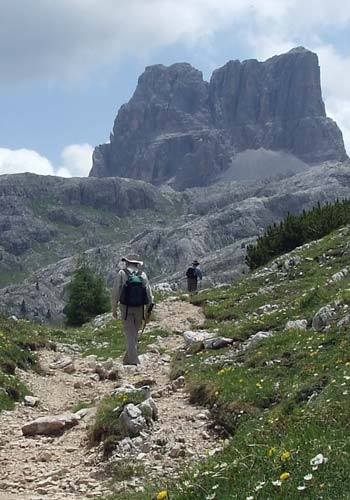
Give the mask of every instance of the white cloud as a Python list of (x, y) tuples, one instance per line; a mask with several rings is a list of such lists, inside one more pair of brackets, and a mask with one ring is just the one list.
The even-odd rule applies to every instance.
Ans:
[(93, 148), (90, 144), (84, 143), (86, 144), (75, 144), (67, 146), (63, 149), (61, 155), (63, 162), (62, 166), (58, 169), (58, 175), (67, 177), (67, 175), (62, 175), (66, 172), (70, 172), (71, 176), (83, 177), (88, 175), (92, 165), (92, 158)]
[(256, 45), (264, 33), (265, 40), (304, 40), (315, 44), (331, 28), (347, 28), (350, 24), (350, 4), (341, 0), (269, 0), (165, 0), (75, 0), (60, 0), (53, 2), (38, 0), (30, 2), (30, 8), (23, 13), (23, 0), (1, 0), (0, 11), (0, 70), (1, 80), (15, 81), (36, 78), (58, 80), (80, 77), (92, 67), (101, 63), (108, 63), (114, 67), (118, 57), (131, 54), (138, 55), (149, 53), (156, 48), (167, 46), (179, 41), (203, 48), (216, 32), (230, 30), (227, 35), (234, 39), (237, 32), (242, 36), (241, 26), (247, 26), (247, 44)]
[[(53, 2), (38, 0), (30, 2), (30, 7), (23, 16), (24, 0), (0, 0), (0, 82), (20, 82), (36, 79), (51, 81), (69, 80), (84, 77), (92, 69), (102, 64), (115, 68), (120, 57), (131, 55), (141, 57), (150, 55), (153, 50), (180, 42), (187, 44), (197, 53), (210, 53), (210, 44), (215, 42), (215, 33), (225, 32), (233, 48), (236, 40), (256, 57), (263, 59), (285, 51), (294, 46), (303, 45), (319, 52), (322, 66), (322, 78), (327, 106), (339, 124), (348, 118), (347, 110), (350, 99), (350, 87), (345, 76), (349, 71), (349, 59), (329, 43), (332, 37), (341, 31), (350, 29), (350, 3), (342, 0), (250, 0), (164, 0), (60, 0)], [(346, 143), (350, 143), (350, 137), (345, 129)], [(75, 172), (85, 171), (82, 165)]]
[(177, 41), (193, 42), (232, 22), (232, 17), (241, 15), (249, 10), (245, 1), (241, 0), (161, 0), (85, 0), (61, 0), (54, 2), (39, 0), (32, 1), (24, 16), (19, 14), (23, 9), (23, 0), (2, 0), (0, 8), (1, 25), (0, 30), (0, 73), (2, 81), (21, 81), (28, 79), (45, 78), (51, 80), (73, 79), (79, 77), (96, 64), (110, 63), (114, 65), (118, 57), (132, 53), (142, 55), (157, 47), (171, 44)]
[(87, 176), (92, 166), (92, 162), (91, 158), (93, 149), (89, 144), (74, 144), (65, 147), (61, 154), (62, 160), (62, 164), (56, 167), (45, 157), (35, 151), (27, 149), (23, 149), (13, 150), (5, 148), (0, 148), (0, 175), (5, 174), (12, 174), (24, 172), (29, 172), (42, 175), (55, 175), (63, 177), (82, 177)]
[(11, 174), (23, 172), (30, 172), (45, 175), (54, 175), (54, 170), (49, 160), (36, 152), (36, 151), (25, 149), (12, 150), (4, 148), (0, 148), (0, 174)]

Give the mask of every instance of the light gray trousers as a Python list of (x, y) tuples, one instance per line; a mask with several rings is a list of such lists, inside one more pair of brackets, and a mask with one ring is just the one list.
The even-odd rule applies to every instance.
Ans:
[(137, 351), (137, 347), (138, 333), (142, 325), (144, 315), (143, 306), (137, 307), (128, 307), (121, 305), (121, 316), (123, 320), (124, 328), (124, 332), (126, 340), (126, 351), (123, 360), (123, 364), (128, 365), (135, 365), (140, 364)]

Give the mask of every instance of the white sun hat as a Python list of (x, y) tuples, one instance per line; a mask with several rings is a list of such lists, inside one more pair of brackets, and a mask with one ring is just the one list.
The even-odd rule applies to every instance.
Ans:
[(143, 261), (141, 261), (138, 255), (134, 254), (129, 254), (121, 258), (122, 262), (126, 262), (132, 264), (136, 264), (141, 266), (143, 265)]

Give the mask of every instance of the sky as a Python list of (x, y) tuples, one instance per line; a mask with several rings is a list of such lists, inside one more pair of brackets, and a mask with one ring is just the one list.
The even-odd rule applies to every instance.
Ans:
[(336, 120), (342, 130), (348, 154), (350, 150), (350, 1), (341, 0), (197, 0), (0, 0), (0, 174), (29, 171), (44, 175), (87, 176), (91, 167), (91, 157), (94, 146), (107, 142), (119, 107), (132, 96), (139, 76), (147, 65), (162, 63), (167, 65), (177, 62), (188, 62), (203, 72), (205, 78), (209, 79), (212, 71), (232, 59), (257, 59), (262, 60), (300, 45), (317, 52), (320, 61), (322, 90), (328, 116)]

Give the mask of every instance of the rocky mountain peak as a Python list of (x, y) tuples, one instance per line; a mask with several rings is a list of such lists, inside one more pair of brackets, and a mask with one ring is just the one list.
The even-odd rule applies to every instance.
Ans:
[(159, 185), (166, 183), (177, 189), (211, 184), (231, 167), (234, 159), (240, 151), (261, 149), (286, 152), (311, 165), (330, 160), (343, 161), (347, 158), (341, 133), (335, 122), (327, 117), (321, 91), (318, 55), (302, 47), (298, 47), (285, 54), (275, 56), (262, 63), (254, 59), (241, 62), (237, 60), (231, 61), (214, 71), (209, 83), (204, 81), (202, 73), (187, 63), (177, 63), (168, 67), (163, 65), (149, 66), (140, 77), (134, 94), (129, 102), (121, 107), (115, 121), (110, 144), (99, 145), (95, 150), (90, 177), (121, 176), (144, 180)]

